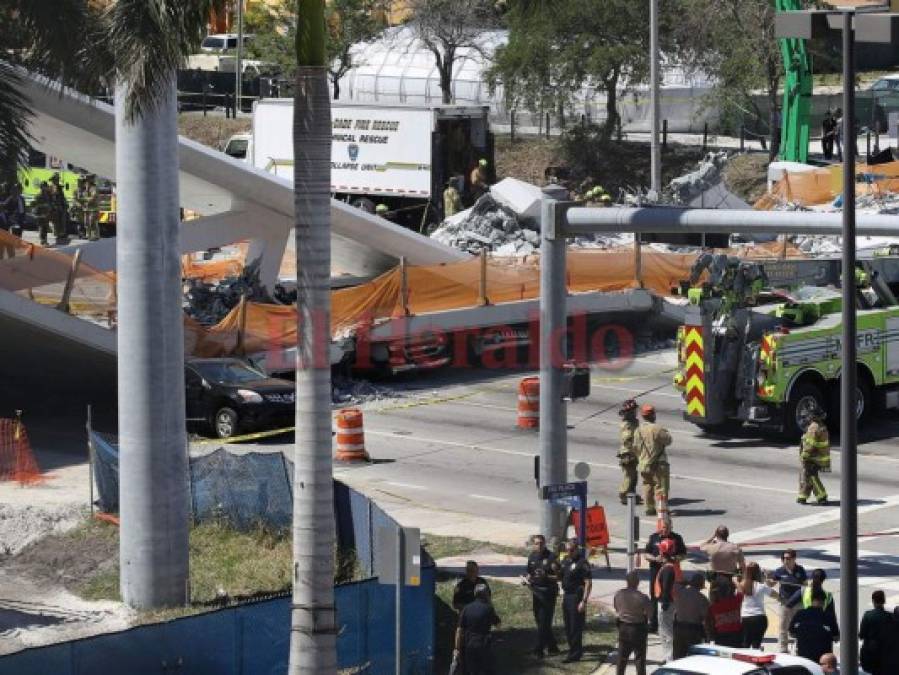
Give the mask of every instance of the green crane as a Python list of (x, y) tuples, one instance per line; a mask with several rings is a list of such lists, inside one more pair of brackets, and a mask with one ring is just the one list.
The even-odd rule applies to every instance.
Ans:
[[(785, 70), (784, 95), (782, 114), (782, 124), (779, 154), (780, 160), (807, 163), (810, 133), (810, 116), (813, 81), (811, 63), (804, 40), (797, 38), (781, 38), (779, 42)], [(775, 0), (775, 8), (777, 12), (783, 12), (803, 9), (801, 0)]]

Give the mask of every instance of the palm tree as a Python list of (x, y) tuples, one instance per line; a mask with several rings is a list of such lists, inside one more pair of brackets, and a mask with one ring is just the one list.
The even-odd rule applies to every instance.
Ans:
[(297, 0), (297, 27), (296, 42), (297, 64), (293, 128), (297, 274), (298, 350), (296, 380), (296, 431), (293, 530), (294, 571), (289, 671), (292, 675), (336, 673), (336, 632), (333, 585), (334, 526), (331, 445), (330, 313), (330, 181), (331, 125), (324, 0)]
[(109, 48), (114, 57), (118, 215), (117, 257), (118, 279), (118, 394), (120, 451), (120, 582), (123, 601), (133, 607), (145, 609), (185, 604), (189, 599), (188, 545), (190, 513), (189, 471), (185, 429), (183, 312), (181, 283), (176, 72), (186, 54), (198, 47), (214, 2), (210, 0), (116, 0), (104, 14)]

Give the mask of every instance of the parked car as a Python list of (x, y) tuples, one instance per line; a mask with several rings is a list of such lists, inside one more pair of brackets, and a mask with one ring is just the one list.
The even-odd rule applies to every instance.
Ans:
[(656, 675), (824, 675), (821, 667), (808, 659), (787, 654), (773, 653), (750, 649), (738, 649), (709, 644), (692, 646), (687, 657), (670, 662), (655, 671)]
[(293, 382), (269, 377), (241, 360), (233, 358), (188, 359), (185, 367), (186, 415), (189, 424), (198, 424), (210, 430), (216, 438), (228, 438), (247, 431), (282, 428), (293, 426), (294, 416), (295, 386)]

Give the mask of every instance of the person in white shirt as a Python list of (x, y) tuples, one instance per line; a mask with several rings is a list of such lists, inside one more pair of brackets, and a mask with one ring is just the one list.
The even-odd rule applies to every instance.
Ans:
[(746, 567), (745, 573), (739, 584), (739, 590), (743, 596), (741, 608), (741, 621), (743, 632), (743, 647), (761, 649), (762, 642), (768, 625), (768, 621), (764, 606), (764, 600), (766, 596), (774, 598), (778, 597), (777, 593), (773, 588), (775, 581), (764, 579), (759, 564), (751, 561)]

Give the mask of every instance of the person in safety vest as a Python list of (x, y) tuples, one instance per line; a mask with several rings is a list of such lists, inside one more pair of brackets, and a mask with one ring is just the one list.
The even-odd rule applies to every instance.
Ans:
[[(636, 446), (636, 436), (639, 429), (639, 424), (637, 418), (637, 402), (633, 399), (628, 399), (622, 403), (618, 413), (621, 419), (620, 432), (621, 445), (617, 456), (623, 474), (622, 481), (619, 487), (619, 496), (621, 504), (627, 504), (627, 494), (636, 492), (638, 477), (637, 469), (638, 461), (638, 454)], [(643, 503), (638, 495), (637, 503)]]
[(801, 504), (806, 504), (809, 496), (813, 491), (819, 505), (826, 505), (828, 501), (827, 492), (819, 476), (819, 472), (830, 472), (831, 466), (829, 433), (824, 423), (825, 413), (819, 406), (815, 405), (806, 416), (807, 421), (805, 431), (801, 439), (800, 454), (801, 467), (799, 493), (796, 501)]
[(640, 410), (645, 423), (640, 426), (637, 436), (637, 446), (639, 453), (638, 469), (643, 479), (646, 516), (656, 516), (656, 496), (668, 499), (670, 483), (670, 469), (666, 449), (673, 441), (668, 430), (656, 423), (656, 412), (654, 406), (645, 403)]
[(664, 656), (666, 662), (673, 660), (674, 646), (674, 625), (675, 609), (674, 600), (677, 590), (676, 585), (684, 580), (679, 564), (676, 559), (677, 549), (675, 541), (671, 539), (663, 539), (659, 545), (659, 551), (663, 562), (655, 581), (654, 595), (659, 599), (659, 635), (662, 643)]

